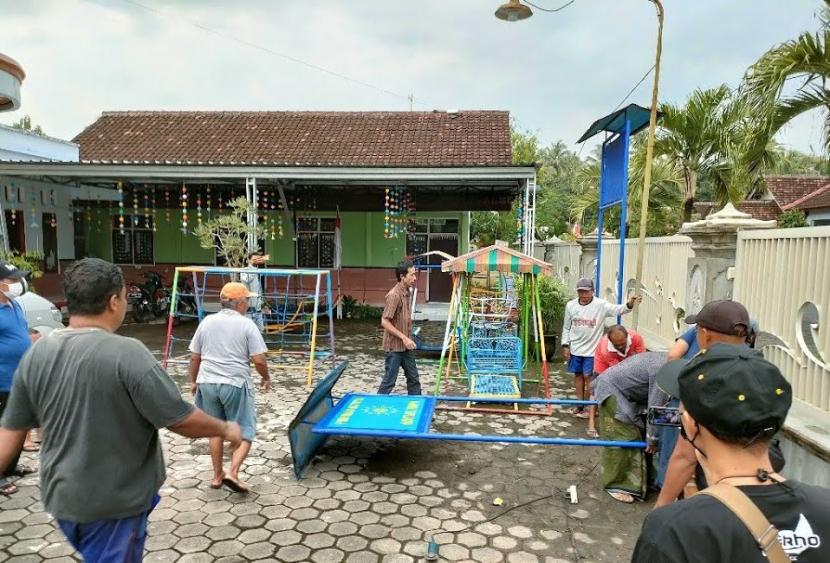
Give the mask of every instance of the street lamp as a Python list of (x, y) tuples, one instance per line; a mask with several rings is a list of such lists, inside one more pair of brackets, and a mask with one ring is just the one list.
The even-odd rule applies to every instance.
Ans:
[[(647, 150), (644, 174), (644, 182), (641, 200), (641, 212), (635, 280), (636, 285), (635, 294), (640, 296), (641, 290), (640, 281), (642, 277), (644, 251), (644, 243), (646, 235), (649, 193), (650, 193), (658, 100), (658, 92), (662, 46), (662, 37), (664, 18), (664, 11), (661, 0), (648, 0), (656, 6), (658, 21), (658, 28), (652, 99), (648, 132)], [(513, 0), (499, 7), (495, 14), (497, 18), (508, 21), (517, 21), (529, 18), (534, 14), (530, 8), (520, 3), (520, 0)], [(635, 329), (638, 325), (640, 307), (634, 308), (632, 323)]]
[(528, 6), (521, 4), (520, 0), (510, 0), (510, 1), (502, 5), (496, 10), (495, 15), (498, 19), (510, 22), (514, 22), (526, 19), (532, 16), (533, 14), (532, 10)]

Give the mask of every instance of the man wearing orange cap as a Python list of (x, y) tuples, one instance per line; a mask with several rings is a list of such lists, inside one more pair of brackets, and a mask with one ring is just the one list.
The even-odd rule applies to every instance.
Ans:
[(201, 409), (217, 418), (238, 423), (242, 430), (242, 444), (232, 455), (231, 466), (226, 474), (223, 465), (223, 442), (219, 439), (210, 439), (210, 449), (214, 472), (211, 488), (217, 489), (224, 485), (236, 492), (248, 493), (248, 488), (239, 478), (239, 471), (250, 450), (256, 431), (256, 414), (254, 398), (255, 387), (252, 379), (250, 365), (251, 360), (262, 379), (261, 392), (267, 392), (270, 388), (270, 379), (265, 355), (267, 348), (261, 333), (254, 322), (245, 315), (249, 306), (249, 298), (258, 296), (241, 283), (233, 282), (225, 284), (220, 293), (221, 311), (206, 318), (199, 326), (190, 344), (191, 357), (190, 366), (191, 391), (195, 396), (195, 403)]

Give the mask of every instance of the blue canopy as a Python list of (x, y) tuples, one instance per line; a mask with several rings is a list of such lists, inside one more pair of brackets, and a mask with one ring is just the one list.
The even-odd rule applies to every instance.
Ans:
[[(631, 104), (604, 117), (594, 122), (578, 141), (579, 144), (592, 137), (601, 131), (605, 131), (613, 133), (618, 133), (622, 131), (626, 120), (630, 120), (630, 134), (632, 136), (648, 126), (650, 117), (650, 109), (645, 108), (635, 104)], [(658, 112), (657, 118), (658, 120), (662, 117), (662, 113)]]

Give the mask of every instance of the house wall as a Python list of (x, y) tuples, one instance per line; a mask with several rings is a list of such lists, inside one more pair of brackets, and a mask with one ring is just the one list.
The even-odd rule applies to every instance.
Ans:
[(72, 143), (0, 125), (0, 160), (23, 161), (72, 161), (77, 162), (79, 158), (79, 146)]
[(42, 219), (44, 213), (54, 213), (57, 226), (58, 252), (57, 260), (75, 260), (75, 252), (71, 200), (82, 197), (105, 201), (116, 198), (111, 190), (84, 186), (74, 187), (46, 182), (27, 180), (0, 175), (0, 199), (4, 210), (15, 212), (16, 220), (24, 222), (25, 242), (25, 250), (31, 252), (44, 252)]
[[(381, 303), (386, 293), (395, 282), (393, 268), (406, 252), (406, 237), (384, 238), (384, 216), (383, 212), (373, 213), (350, 212), (341, 214), (342, 250), (342, 270), (340, 274), (341, 292), (370, 303)], [(175, 267), (185, 265), (214, 265), (214, 250), (201, 248), (197, 237), (193, 233), (184, 234), (181, 229), (181, 209), (171, 209), (169, 225), (166, 219), (166, 210), (158, 209), (156, 216), (156, 231), (154, 235), (155, 265), (121, 265), (128, 283), (142, 281), (141, 275), (147, 268), (159, 272), (167, 283), (171, 283)], [(84, 232), (86, 255), (112, 261), (112, 217), (118, 215), (117, 206), (104, 202), (94, 205), (88, 212), (84, 212), (85, 223)], [(270, 256), (269, 265), (276, 268), (295, 268), (295, 244), (286, 229), (283, 237), (271, 240), (269, 223), (269, 233), (265, 239), (265, 250)], [(465, 212), (427, 212), (418, 214), (418, 218), (446, 218), (459, 220), (459, 253), (469, 252), (469, 214)], [(59, 274), (46, 274), (38, 283), (38, 292), (56, 301), (62, 300)], [(75, 258), (72, 226), (66, 209), (64, 215), (64, 239), (73, 252), (60, 255), (65, 264)], [(333, 217), (333, 213), (318, 212), (303, 215)], [(132, 213), (132, 207), (125, 207), (125, 214)]]

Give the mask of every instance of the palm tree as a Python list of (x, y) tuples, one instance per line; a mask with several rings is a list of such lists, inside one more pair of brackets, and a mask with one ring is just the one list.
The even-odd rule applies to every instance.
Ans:
[[(817, 33), (803, 32), (797, 39), (784, 42), (770, 49), (754, 64), (749, 68), (745, 77), (745, 87), (755, 106), (755, 111), (768, 113), (769, 121), (766, 135), (771, 138), (786, 124), (799, 115), (815, 109), (830, 109), (830, 89), (827, 84), (830, 73), (830, 0), (823, 0), (823, 5), (818, 15), (821, 25)], [(824, 135), (825, 141), (825, 150), (830, 150), (830, 118), (825, 117)], [(794, 81), (800, 85), (794, 91), (788, 91), (786, 87)]]
[[(684, 175), (676, 161), (664, 156), (660, 156), (653, 159), (651, 194), (649, 198), (649, 225), (651, 234), (663, 234), (668, 231), (673, 232), (680, 218), (678, 213), (681, 203), (681, 188), (684, 184)], [(573, 217), (583, 223), (586, 216), (593, 217), (598, 214), (599, 196), (600, 162), (597, 157), (588, 157), (582, 168), (577, 172), (576, 179), (583, 189), (582, 193), (576, 200), (572, 209)], [(630, 211), (640, 208), (646, 153), (645, 143), (634, 141), (632, 145), (629, 166), (628, 193), (628, 210), (627, 217), (631, 224), (627, 224), (627, 231), (638, 227), (639, 215)], [(615, 227), (619, 220), (618, 210), (614, 210), (608, 217), (609, 230), (616, 231)]]
[(719, 176), (727, 166), (726, 152), (725, 148), (728, 143), (728, 131), (730, 122), (735, 116), (731, 103), (732, 91), (725, 85), (716, 88), (704, 90), (694, 90), (683, 106), (667, 103), (661, 104), (662, 118), (655, 143), (654, 154), (658, 156), (666, 156), (678, 165), (683, 175), (683, 220), (689, 222), (693, 211), (698, 181), (701, 175)]

